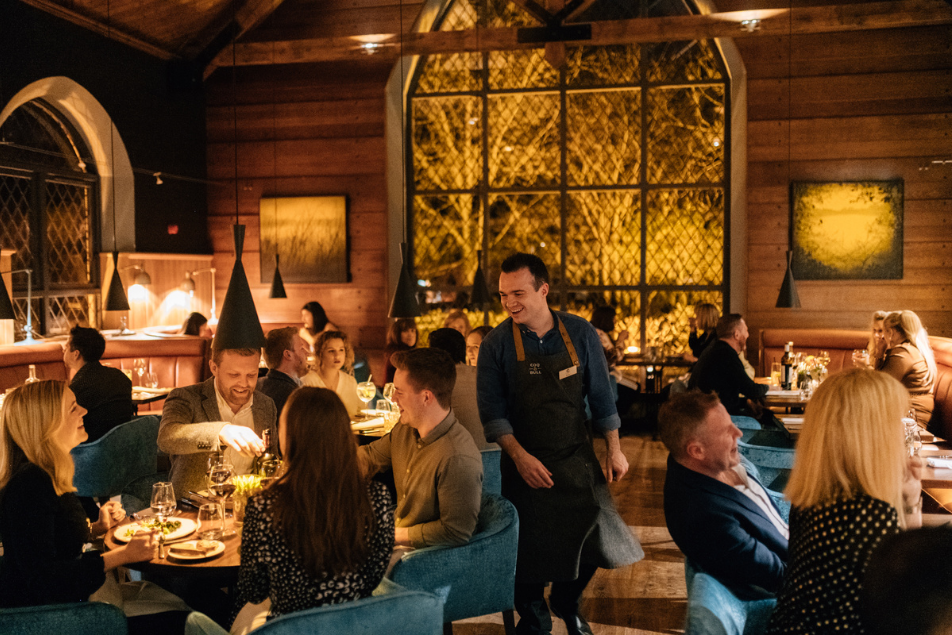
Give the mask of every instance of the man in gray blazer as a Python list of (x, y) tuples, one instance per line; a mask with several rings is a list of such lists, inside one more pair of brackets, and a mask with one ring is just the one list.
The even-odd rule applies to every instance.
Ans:
[(254, 457), (264, 452), (263, 431), (270, 428), (273, 439), (278, 439), (275, 402), (256, 389), (260, 353), (259, 349), (217, 349), (213, 347), (213, 355), (210, 366), (213, 377), (202, 383), (173, 390), (165, 402), (158, 437), (158, 447), (172, 456), (170, 478), (177, 495), (204, 489), (208, 455), (211, 451), (223, 450), (225, 459), (234, 466), (236, 475), (248, 473)]

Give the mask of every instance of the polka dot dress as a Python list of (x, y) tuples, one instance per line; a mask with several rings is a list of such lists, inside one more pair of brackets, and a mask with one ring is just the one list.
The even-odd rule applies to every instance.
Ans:
[(863, 495), (824, 506), (803, 510), (795, 508), (791, 512), (789, 560), (788, 567), (768, 629), (769, 634), (801, 633), (805, 634), (846, 633), (864, 633), (859, 616), (859, 598), (862, 578), (872, 552), (885, 536), (899, 532), (897, 513), (894, 507), (880, 500)]
[(237, 609), (247, 602), (259, 603), (270, 597), (272, 601), (271, 613), (268, 618), (329, 604), (341, 603), (370, 596), (383, 577), (393, 549), (394, 529), (391, 498), (384, 485), (372, 481), (368, 487), (376, 528), (370, 539), (368, 556), (362, 567), (353, 572), (315, 579), (305, 570), (280, 533), (275, 529), (272, 512), (272, 497), (265, 495), (254, 497), (248, 506), (242, 531), (241, 564), (237, 586), (240, 599)]

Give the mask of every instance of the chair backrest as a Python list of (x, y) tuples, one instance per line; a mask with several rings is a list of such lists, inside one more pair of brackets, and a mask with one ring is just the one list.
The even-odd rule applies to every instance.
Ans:
[(483, 479), (482, 488), (483, 494), (501, 494), (501, 470), (500, 466), (501, 450), (499, 447), (489, 447), (481, 451), (483, 467)]
[(715, 578), (698, 570), (686, 559), (685, 564), (685, 575), (688, 591), (688, 603), (685, 629), (686, 635), (755, 635), (765, 631), (771, 613), (776, 603), (776, 599), (748, 600), (741, 600)]
[(78, 495), (92, 497), (111, 497), (120, 493), (125, 486), (136, 479), (156, 472), (157, 438), (160, 419), (156, 414), (136, 418), (112, 429), (95, 442), (78, 446), (71, 451), (76, 466), (74, 480)]
[(108, 604), (97, 602), (72, 603), (16, 608), (0, 609), (0, 633), (7, 635), (50, 635), (54, 633), (68, 633), (72, 635), (100, 635), (105, 632), (114, 635), (124, 635), (128, 632), (126, 619), (121, 609)]
[[(785, 499), (782, 491), (777, 491), (772, 489), (766, 485), (763, 486), (765, 490), (779, 510), (785, 522), (789, 522), (789, 517), (791, 505), (789, 501)], [(745, 457), (741, 454), (741, 463), (747, 472), (752, 475), (763, 484), (763, 476), (758, 468)]]

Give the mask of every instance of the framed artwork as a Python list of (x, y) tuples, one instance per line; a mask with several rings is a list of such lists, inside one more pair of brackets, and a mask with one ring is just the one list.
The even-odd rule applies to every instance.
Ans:
[(347, 196), (314, 196), (303, 197), (261, 198), (259, 206), (260, 230), (260, 270), (262, 283), (269, 284), (274, 274), (275, 253), (279, 254), (282, 277), (285, 283), (338, 283), (350, 281), (349, 266), (349, 247), (347, 237)]
[(892, 279), (901, 279), (903, 274), (903, 180), (885, 181), (831, 182), (793, 182), (791, 188), (791, 233), (793, 257), (793, 274), (797, 280)]

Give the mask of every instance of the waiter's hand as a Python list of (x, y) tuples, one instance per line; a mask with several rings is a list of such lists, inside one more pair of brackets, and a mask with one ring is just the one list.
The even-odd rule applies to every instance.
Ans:
[(545, 467), (543, 463), (529, 453), (525, 452), (517, 459), (513, 459), (520, 474), (529, 486), (536, 489), (541, 488), (550, 488), (554, 486), (554, 482), (551, 477), (551, 472)]
[(623, 452), (618, 447), (614, 451), (610, 451), (606, 457), (606, 477), (609, 483), (621, 480), (627, 472), (629, 468), (629, 464)]
[(244, 456), (251, 457), (259, 455), (265, 450), (264, 443), (252, 429), (242, 426), (230, 424), (225, 424), (221, 429), (219, 435), (220, 442), (230, 447)]

